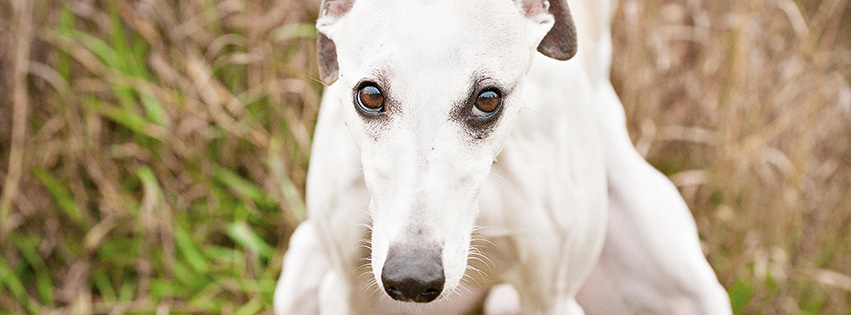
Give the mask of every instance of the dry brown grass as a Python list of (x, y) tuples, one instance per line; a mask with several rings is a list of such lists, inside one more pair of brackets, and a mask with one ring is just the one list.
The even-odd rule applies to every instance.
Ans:
[(805, 2), (761, 0), (749, 1), (626, 1), (622, 1), (615, 29), (615, 59), (612, 77), (626, 108), (634, 141), (649, 160), (672, 177), (694, 212), (707, 254), (725, 287), (729, 289), (737, 310), (744, 313), (844, 313), (851, 307), (851, 145), (851, 22), (851, 2), (834, 0)]
[[(319, 1), (248, 0), (1, 0), (0, 9), (0, 186), (0, 313), (168, 311), (214, 313), (250, 313), (268, 311), (286, 239), (303, 212), (302, 190), (321, 85), (316, 80), (312, 24)], [(676, 182), (694, 212), (709, 259), (730, 292), (737, 313), (847, 313), (851, 305), (851, 37), (851, 0), (800, 1), (782, 0), (722, 1), (678, 0), (622, 0), (615, 24), (615, 58), (612, 77), (626, 108), (632, 135), (641, 152)]]
[(303, 214), (302, 191), (313, 124), (322, 85), (310, 78), (315, 68), (312, 21), (319, 3), (280, 1), (49, 1), (0, 1), (3, 71), (3, 90), (0, 112), (0, 177), (3, 181), (0, 226), (0, 313), (78, 312), (83, 313), (175, 311), (221, 313), (251, 313), (268, 308), (287, 237)]

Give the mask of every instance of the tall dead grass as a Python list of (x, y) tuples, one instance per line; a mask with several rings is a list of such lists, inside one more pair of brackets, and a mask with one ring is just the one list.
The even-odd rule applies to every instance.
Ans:
[(0, 112), (0, 177), (3, 181), (0, 232), (0, 313), (52, 313), (195, 312), (249, 314), (268, 309), (286, 239), (303, 214), (302, 194), (313, 124), (322, 85), (312, 79), (315, 70), (313, 21), (318, 3), (283, 1), (170, 1), (0, 0), (3, 71), (3, 91)]
[(851, 155), (851, 11), (850, 1), (834, 0), (804, 2), (765, 0), (743, 1), (643, 1), (624, 0), (616, 18), (613, 78), (628, 113), (630, 128), (637, 146), (651, 162), (670, 175), (686, 198), (695, 215), (705, 249), (723, 284), (729, 289), (735, 310), (742, 313), (844, 313), (851, 307)]
[[(2, 0), (0, 8), (0, 210), (0, 313), (116, 313), (131, 312), (252, 313), (268, 311), (286, 239), (303, 214), (302, 195), (311, 136), (321, 89), (316, 77), (313, 21), (319, 1), (282, 0), (34, 0)], [(613, 79), (627, 109), (631, 131), (639, 150), (676, 182), (695, 214), (708, 258), (729, 290), (737, 313), (844, 313), (851, 307), (851, 78), (851, 15), (848, 0), (796, 2), (789, 0), (720, 1), (680, 0), (623, 0), (616, 16)]]

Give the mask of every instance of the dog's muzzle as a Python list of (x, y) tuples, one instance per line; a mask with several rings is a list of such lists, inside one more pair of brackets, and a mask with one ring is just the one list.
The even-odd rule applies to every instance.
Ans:
[(439, 249), (402, 249), (397, 246), (391, 246), (381, 274), (381, 279), (386, 292), (392, 298), (400, 301), (424, 303), (433, 301), (441, 294), (445, 281), (445, 276)]

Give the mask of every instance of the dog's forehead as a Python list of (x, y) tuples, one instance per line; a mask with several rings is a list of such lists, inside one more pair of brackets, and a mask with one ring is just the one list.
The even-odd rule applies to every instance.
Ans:
[[(469, 76), (475, 73), (487, 73), (491, 76), (504, 76), (500, 80), (511, 81), (525, 72), (531, 51), (526, 38), (522, 16), (511, 1), (457, 0), (418, 0), (404, 1), (360, 0), (352, 9), (342, 30), (347, 41), (338, 44), (339, 53), (344, 65), (351, 66), (350, 70), (361, 72), (381, 71), (395, 77), (404, 76), (420, 76), (424, 79), (451, 80), (463, 79), (458, 74), (465, 73)], [(443, 78), (447, 71), (453, 72), (452, 78)], [(438, 76), (429, 79), (429, 75)]]

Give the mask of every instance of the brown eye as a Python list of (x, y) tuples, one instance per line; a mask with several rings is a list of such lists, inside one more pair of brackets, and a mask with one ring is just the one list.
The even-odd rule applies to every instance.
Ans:
[(472, 111), (472, 115), (476, 117), (484, 117), (488, 116), (496, 111), (500, 106), (502, 102), (501, 96), (496, 91), (492, 90), (486, 90), (479, 94), (475, 101), (474, 107)]
[(363, 86), (358, 90), (357, 95), (357, 102), (363, 111), (374, 113), (382, 111), (384, 107), (384, 97), (381, 92), (376, 85), (368, 84)]

